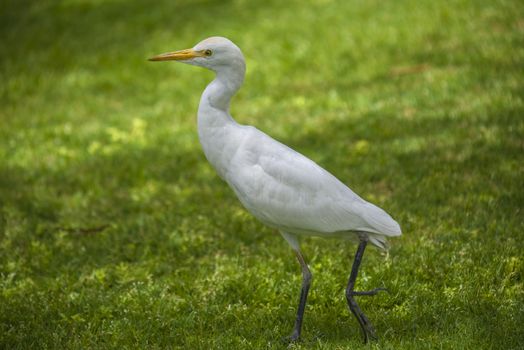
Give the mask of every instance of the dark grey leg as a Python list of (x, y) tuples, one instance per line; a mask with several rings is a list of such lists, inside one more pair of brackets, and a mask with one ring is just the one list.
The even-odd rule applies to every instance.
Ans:
[(295, 250), (296, 255), (301, 267), (303, 277), (301, 290), (297, 314), (293, 331), (290, 337), (290, 341), (296, 341), (300, 338), (303, 316), (306, 304), (308, 293), (311, 283), (312, 275), (306, 263), (304, 258), (299, 250)]
[(367, 244), (367, 239), (361, 238), (354, 260), (354, 261), (346, 290), (346, 297), (350, 311), (354, 314), (361, 327), (363, 334), (365, 343), (369, 342), (369, 338), (377, 339), (374, 328), (368, 319), (361, 310), (353, 297), (360, 295), (374, 295), (381, 291), (386, 289), (384, 288), (379, 288), (369, 291), (354, 291), (355, 282), (358, 274), (358, 270)]

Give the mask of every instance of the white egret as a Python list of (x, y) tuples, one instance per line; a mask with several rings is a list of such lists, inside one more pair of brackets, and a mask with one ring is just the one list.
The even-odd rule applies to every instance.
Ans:
[(311, 236), (356, 238), (359, 242), (346, 290), (346, 297), (350, 311), (354, 314), (361, 327), (365, 343), (370, 338), (376, 338), (372, 325), (354, 300), (354, 296), (373, 295), (384, 288), (379, 288), (369, 291), (355, 291), (354, 286), (364, 251), (368, 242), (382, 249), (386, 249), (386, 237), (401, 235), (400, 226), (385, 211), (361, 198), (335, 177), (311, 160), (267, 135), (254, 127), (238, 124), (229, 113), (230, 100), (242, 85), (245, 74), (245, 61), (241, 50), (231, 41), (222, 37), (212, 37), (202, 41), (192, 48), (163, 54), (153, 57), (150, 61), (166, 61), (173, 60), (210, 69), (216, 73), (216, 77), (206, 88), (202, 94), (198, 110), (198, 133), (205, 155), (220, 177), (228, 183), (244, 206), (257, 218), (265, 224), (278, 230), (294, 250), (301, 266), (303, 277), (298, 309), (293, 331), (290, 337), (292, 341), (300, 339), (303, 315), (312, 275), (301, 252), (297, 236), (304, 235)]

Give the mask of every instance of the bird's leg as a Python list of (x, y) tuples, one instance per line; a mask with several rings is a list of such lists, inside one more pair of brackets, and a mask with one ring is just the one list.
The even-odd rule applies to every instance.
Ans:
[(301, 267), (302, 273), (302, 284), (298, 308), (295, 323), (292, 334), (288, 337), (285, 338), (285, 340), (290, 341), (296, 341), (300, 338), (303, 316), (307, 299), (308, 292), (311, 284), (312, 276), (311, 272), (301, 252), (299, 243), (296, 235), (289, 233), (281, 231), (283, 237), (293, 249), (296, 255)]
[(361, 310), (353, 297), (361, 295), (374, 295), (381, 291), (386, 289), (384, 288), (377, 288), (370, 291), (354, 291), (354, 288), (358, 272), (367, 243), (367, 239), (362, 236), (355, 256), (353, 265), (346, 290), (346, 297), (350, 311), (354, 314), (358, 321), (362, 330), (364, 338), (364, 342), (367, 343), (370, 338), (377, 339), (374, 328), (368, 319)]
[(297, 341), (300, 337), (303, 318), (305, 308), (309, 289), (311, 284), (312, 275), (304, 258), (300, 251), (301, 250), (295, 250), (296, 255), (301, 267), (303, 279), (302, 280), (302, 284), (299, 302), (295, 323), (292, 333), (289, 338), (292, 341)]

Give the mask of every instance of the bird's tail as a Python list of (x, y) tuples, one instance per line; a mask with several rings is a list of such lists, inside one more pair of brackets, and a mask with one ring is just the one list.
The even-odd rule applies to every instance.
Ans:
[(382, 209), (370, 203), (366, 203), (365, 211), (364, 209), (361, 215), (368, 224), (373, 229), (372, 231), (379, 234), (392, 237), (401, 235), (401, 229), (398, 223), (387, 213)]
[(370, 243), (379, 248), (385, 251), (389, 250), (389, 245), (386, 236), (381, 235), (372, 233), (367, 233), (368, 237)]

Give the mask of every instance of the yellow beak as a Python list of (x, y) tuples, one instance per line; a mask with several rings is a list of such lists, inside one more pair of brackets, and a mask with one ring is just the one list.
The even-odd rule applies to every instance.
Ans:
[(178, 51), (165, 53), (149, 58), (149, 61), (166, 61), (173, 60), (178, 61), (191, 59), (192, 58), (205, 56), (203, 52), (197, 51), (192, 50), (194, 49), (187, 49), (183, 50)]

